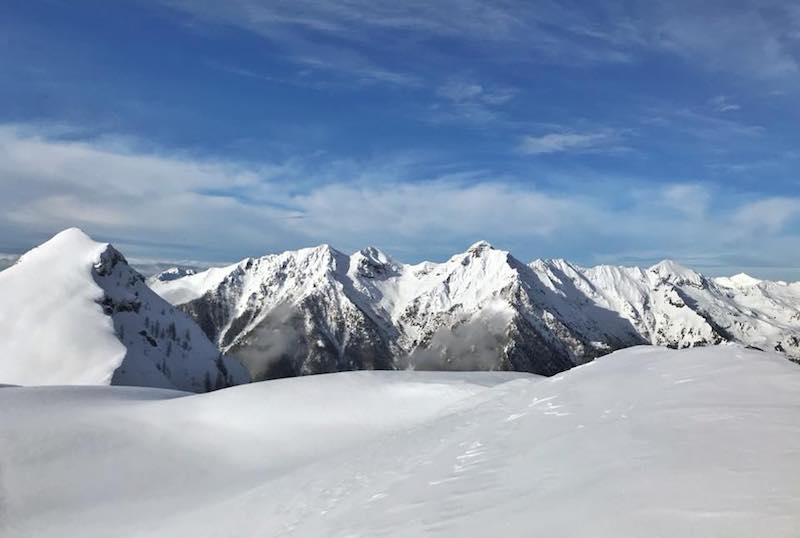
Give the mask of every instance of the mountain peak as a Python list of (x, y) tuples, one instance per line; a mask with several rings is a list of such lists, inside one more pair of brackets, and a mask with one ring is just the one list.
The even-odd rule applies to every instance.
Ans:
[(467, 252), (474, 253), (478, 253), (483, 252), (489, 250), (496, 250), (488, 241), (483, 240), (479, 240), (473, 244), (468, 248)]
[(81, 229), (77, 227), (71, 227), (63, 230), (55, 235), (48, 241), (59, 240), (74, 240), (76, 239), (91, 240), (91, 237), (85, 232)]
[(742, 286), (752, 286), (762, 282), (761, 280), (753, 277), (743, 272), (737, 274), (730, 277), (730, 280), (736, 284)]
[(678, 285), (689, 284), (698, 287), (702, 287), (704, 278), (697, 272), (671, 259), (665, 259), (660, 262), (650, 267), (648, 272), (658, 277), (660, 280), (669, 282)]
[(373, 263), (380, 264), (387, 264), (392, 263), (392, 258), (384, 252), (378, 248), (373, 246), (369, 246), (357, 251), (359, 255)]
[(53, 247), (60, 248), (63, 246), (69, 246), (74, 247), (97, 246), (101, 244), (93, 239), (81, 229), (76, 227), (70, 227), (56, 234), (51, 238), (40, 245), (35, 249), (44, 249)]
[(693, 272), (692, 270), (671, 259), (664, 259), (649, 268), (650, 271), (658, 273), (679, 274), (683, 274), (687, 272)]
[(52, 263), (58, 263), (62, 259), (82, 260), (88, 267), (98, 261), (101, 253), (109, 248), (108, 244), (95, 241), (79, 228), (73, 227), (61, 231), (45, 242), (23, 254), (18, 262), (38, 263), (34, 260), (48, 260)]
[(362, 249), (358, 251), (351, 256), (351, 267), (355, 268), (360, 276), (371, 278), (375, 278), (385, 276), (397, 276), (400, 265), (396, 264), (392, 258), (378, 248), (370, 246)]
[(312, 247), (309, 248), (310, 251), (315, 252), (337, 252), (330, 244), (326, 243), (322, 243), (322, 244)]
[(278, 256), (282, 256), (290, 255), (302, 260), (314, 260), (325, 264), (334, 263), (335, 260), (345, 256), (345, 255), (327, 243), (324, 243), (319, 245), (294, 251), (286, 251)]
[(745, 273), (741, 272), (730, 277), (719, 277), (714, 279), (717, 284), (728, 288), (746, 288), (754, 286), (762, 282), (762, 280), (753, 277)]

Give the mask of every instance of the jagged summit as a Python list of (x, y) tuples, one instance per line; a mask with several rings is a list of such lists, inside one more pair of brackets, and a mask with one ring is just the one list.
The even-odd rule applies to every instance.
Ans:
[(490, 250), (496, 250), (494, 246), (491, 245), (488, 241), (484, 240), (479, 240), (471, 245), (467, 250), (467, 252), (474, 253), (478, 253)]
[(376, 247), (372, 246), (368, 246), (358, 251), (355, 255), (359, 255), (370, 262), (376, 264), (387, 265), (396, 263), (391, 257), (383, 251)]

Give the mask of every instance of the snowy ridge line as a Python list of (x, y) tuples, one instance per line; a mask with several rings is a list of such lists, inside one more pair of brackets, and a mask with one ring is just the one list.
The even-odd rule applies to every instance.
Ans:
[(523, 262), (481, 240), (443, 263), (402, 264), (373, 246), (348, 256), (327, 245), (242, 260), (238, 264), (183, 276), (170, 272), (147, 280), (154, 291), (192, 316), (220, 350), (240, 356), (255, 379), (357, 369), (405, 368), (471, 370), (516, 370), (551, 375), (615, 350), (646, 343), (677, 348), (731, 342), (785, 353), (789, 358), (800, 359), (800, 283), (761, 281), (741, 274), (728, 278), (709, 278), (668, 259), (646, 269), (602, 265), (586, 269), (562, 259)]

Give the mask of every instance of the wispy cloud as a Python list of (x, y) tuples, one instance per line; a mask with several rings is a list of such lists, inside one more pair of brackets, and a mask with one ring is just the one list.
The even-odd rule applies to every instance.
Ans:
[(441, 96), (455, 103), (476, 102), (482, 103), (488, 105), (501, 105), (512, 99), (517, 92), (511, 88), (487, 87), (484, 85), (474, 82), (462, 80), (451, 80), (438, 88), (437, 93)]
[(637, 23), (640, 28), (650, 30), (649, 43), (653, 46), (679, 55), (694, 64), (698, 63), (711, 70), (732, 72), (748, 78), (752, 77), (774, 81), (789, 80), (797, 81), (800, 71), (796, 54), (796, 48), (800, 42), (800, 35), (797, 31), (799, 20), (797, 6), (792, 2), (748, 0), (733, 5), (723, 2), (712, 2), (700, 3), (685, 0), (677, 2), (658, 1), (650, 3), (644, 18)]
[[(426, 85), (433, 90), (442, 83), (440, 73), (468, 69), (470, 62), (460, 55), (446, 52), (450, 50), (469, 51), (469, 59), (481, 58), (504, 63), (539, 63), (573, 65), (628, 62), (632, 59), (625, 49), (629, 44), (621, 35), (627, 31), (608, 21), (595, 21), (595, 14), (569, 8), (549, 1), (525, 2), (514, 0), (502, 3), (479, 0), (444, 0), (436, 2), (401, 2), (356, 0), (334, 3), (315, 0), (298, 0), (294, 2), (263, 2), (259, 0), (236, 0), (228, 3), (208, 0), (163, 0), (163, 2), (191, 20), (194, 25), (213, 24), (242, 28), (260, 36), (274, 46), (273, 52), (326, 75), (355, 76), (357, 81), (370, 80), (398, 86)], [(448, 47), (432, 46), (436, 41), (446, 42)]]
[(494, 124), (501, 116), (500, 109), (514, 98), (518, 91), (514, 88), (482, 84), (469, 79), (455, 78), (447, 81), (436, 88), (436, 94), (444, 104), (438, 102), (430, 107), (434, 115), (430, 118), (434, 121), (451, 120), (464, 120), (479, 124)]
[(762, 137), (767, 130), (764, 126), (745, 121), (740, 121), (732, 117), (712, 113), (687, 107), (675, 107), (668, 104), (663, 104), (649, 110), (649, 115), (641, 120), (643, 124), (656, 128), (668, 129), (671, 133), (705, 141), (724, 142), (731, 148), (735, 147), (731, 142), (735, 139), (741, 139), (751, 145), (753, 139)]
[[(668, 52), (710, 71), (729, 71), (748, 78), (797, 81), (800, 75), (796, 50), (800, 40), (797, 30), (800, 19), (799, 9), (792, 2), (748, 0), (735, 3), (655, 0), (648, 2), (558, 3), (547, 0), (493, 2), (488, 0), (458, 0), (391, 2), (387, 0), (335, 2), (304, 0), (289, 2), (186, 0), (163, 0), (167, 4), (201, 22), (232, 25), (252, 31), (281, 46), (285, 53), (316, 67), (335, 66), (373, 74), (376, 80), (405, 84), (411, 71), (417, 77), (431, 61), (448, 64), (457, 59), (444, 53), (442, 47), (425, 47), (432, 39), (456, 43), (480, 57), (507, 62), (534, 62), (567, 65), (591, 65), (638, 61), (652, 51)], [(380, 61), (365, 52), (364, 43), (381, 53)], [(415, 62), (397, 62), (398, 58), (408, 54)]]
[(725, 112), (736, 111), (741, 109), (740, 105), (731, 102), (727, 96), (723, 95), (718, 95), (709, 100), (709, 104), (714, 112)]
[(699, 184), (680, 183), (676, 183), (666, 187), (663, 191), (662, 201), (668, 206), (691, 217), (698, 218), (704, 216), (711, 202), (711, 193), (707, 187)]
[(800, 216), (800, 198), (794, 197), (772, 197), (747, 203), (736, 211), (733, 217), (737, 233), (752, 234), (775, 234), (783, 231), (790, 222)]
[(531, 155), (538, 155), (568, 152), (576, 152), (580, 153), (606, 151), (619, 151), (624, 148), (620, 145), (621, 139), (621, 132), (611, 129), (605, 129), (591, 132), (564, 132), (550, 133), (537, 136), (529, 135), (524, 137), (520, 145), (520, 149), (523, 153)]

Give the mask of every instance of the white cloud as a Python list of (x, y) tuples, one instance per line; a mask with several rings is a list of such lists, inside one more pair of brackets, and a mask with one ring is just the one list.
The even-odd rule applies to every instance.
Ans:
[(619, 150), (620, 133), (613, 130), (602, 130), (584, 133), (568, 132), (550, 133), (539, 136), (524, 136), (519, 149), (524, 153), (534, 155), (568, 152), (581, 152), (605, 150)]
[(719, 95), (709, 100), (709, 104), (715, 112), (725, 112), (736, 111), (741, 109), (740, 105), (731, 102), (727, 96), (723, 95)]
[(510, 88), (488, 87), (474, 82), (456, 79), (449, 81), (438, 88), (437, 92), (440, 96), (457, 103), (472, 102), (478, 102), (489, 105), (501, 105), (512, 99), (516, 93), (516, 90)]
[(432, 107), (433, 115), (430, 119), (434, 121), (451, 120), (465, 120), (476, 123), (496, 123), (501, 117), (499, 113), (501, 107), (513, 99), (517, 92), (514, 88), (494, 86), (490, 86), (463, 79), (452, 79), (436, 88), (436, 94), (445, 101), (444, 107), (437, 104)]
[(705, 214), (711, 200), (711, 194), (705, 186), (697, 184), (676, 183), (667, 187), (663, 190), (663, 200), (666, 205), (686, 214), (695, 217), (701, 217)]
[(713, 71), (730, 71), (749, 78), (773, 80), (797, 80), (800, 70), (795, 52), (800, 40), (797, 32), (798, 8), (791, 2), (748, 0), (737, 2), (735, 6), (725, 2), (695, 2), (686, 0), (678, 2), (662, 1), (653, 2), (645, 17), (638, 21), (639, 28), (647, 33), (643, 34), (650, 45), (680, 55), (693, 64), (699, 64)]
[[(203, 160), (184, 155), (142, 151), (128, 141), (67, 141), (44, 130), (2, 125), (0, 139), (0, 245), (31, 245), (64, 228), (78, 225), (99, 238), (116, 242), (130, 257), (185, 259), (230, 259), (327, 242), (347, 252), (373, 243), (409, 261), (425, 257), (439, 257), (462, 249), (479, 238), (485, 238), (523, 257), (568, 256), (582, 262), (607, 253), (657, 248), (676, 258), (698, 252), (754, 254), (788, 265), (800, 263), (800, 239), (789, 225), (799, 212), (796, 198), (767, 198), (723, 210), (700, 184), (665, 185), (631, 184), (607, 178), (602, 189), (578, 195), (544, 190), (531, 181), (492, 177), (481, 171), (423, 178), (413, 157), (383, 164), (331, 161), (313, 169), (295, 162), (257, 165)], [(737, 228), (749, 233), (732, 233)]]
[(772, 197), (747, 203), (738, 209), (734, 215), (733, 221), (738, 231), (747, 234), (761, 235), (774, 234), (782, 232), (789, 222), (800, 215), (800, 198), (788, 197)]

